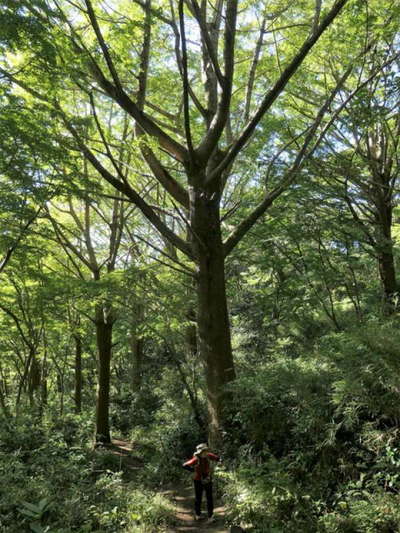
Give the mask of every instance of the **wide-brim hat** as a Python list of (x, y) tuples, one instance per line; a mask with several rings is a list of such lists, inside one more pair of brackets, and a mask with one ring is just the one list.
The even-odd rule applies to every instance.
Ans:
[(209, 447), (207, 443), (200, 443), (196, 448), (194, 455), (198, 455), (204, 451), (208, 451), (209, 449)]

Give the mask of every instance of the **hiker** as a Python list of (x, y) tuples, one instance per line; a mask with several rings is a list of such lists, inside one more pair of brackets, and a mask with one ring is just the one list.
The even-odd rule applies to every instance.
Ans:
[(205, 491), (207, 500), (208, 522), (214, 522), (213, 512), (212, 471), (210, 461), (219, 461), (220, 459), (217, 455), (212, 454), (206, 442), (197, 446), (192, 458), (183, 464), (183, 468), (194, 473), (193, 475), (195, 495), (195, 520), (201, 519), (201, 504), (203, 491)]

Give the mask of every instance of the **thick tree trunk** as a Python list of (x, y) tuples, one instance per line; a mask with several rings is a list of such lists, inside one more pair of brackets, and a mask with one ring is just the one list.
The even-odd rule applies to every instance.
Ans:
[(75, 410), (76, 413), (81, 413), (82, 401), (82, 340), (79, 334), (74, 335), (75, 345), (75, 388), (74, 392)]
[(224, 386), (235, 378), (226, 295), (224, 260), (219, 214), (219, 198), (215, 192), (196, 191), (193, 198), (192, 217), (193, 238), (192, 243), (198, 266), (197, 294), (198, 298), (197, 323), (198, 327), (198, 347), (201, 358), (205, 364), (206, 376), (210, 440), (213, 445), (217, 444), (221, 439), (221, 433), (224, 426), (224, 409), (226, 405), (227, 396), (224, 390)]
[[(395, 301), (397, 290), (397, 285), (395, 263), (393, 252), (392, 225), (392, 211), (391, 198), (388, 199), (382, 194), (382, 201), (377, 203), (377, 252), (379, 272), (383, 294), (383, 312), (386, 314), (392, 314), (395, 310), (396, 305)], [(384, 188), (383, 193), (387, 193)]]
[(103, 308), (97, 310), (96, 315), (96, 336), (98, 355), (98, 381), (96, 411), (96, 444), (106, 444), (111, 442), (109, 422), (109, 407), (110, 385), (110, 370), (112, 346), (112, 330), (113, 324), (111, 320), (105, 321), (104, 317)]
[(395, 267), (393, 252), (392, 247), (392, 243), (387, 243), (384, 252), (379, 253), (378, 257), (379, 271), (381, 281), (383, 289), (383, 309), (386, 314), (391, 314), (395, 309), (395, 298), (397, 291), (397, 285)]

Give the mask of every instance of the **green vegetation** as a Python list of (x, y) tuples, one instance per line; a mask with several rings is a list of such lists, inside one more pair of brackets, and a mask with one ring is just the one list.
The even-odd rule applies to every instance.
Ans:
[(180, 468), (199, 442), (208, 441), (224, 460), (215, 473), (215, 491), (225, 507), (226, 527), (236, 524), (253, 533), (400, 533), (400, 351), (398, 266), (400, 141), (399, 74), (400, 5), (390, 0), (219, 1), (175, 0), (0, 0), (0, 533), (170, 533), (180, 527), (171, 496), (189, 477)]

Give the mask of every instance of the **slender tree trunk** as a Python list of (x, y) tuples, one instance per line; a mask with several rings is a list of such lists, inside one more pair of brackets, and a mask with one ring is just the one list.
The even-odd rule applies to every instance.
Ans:
[(39, 415), (41, 420), (44, 410), (47, 405), (48, 401), (48, 374), (47, 351), (47, 336), (43, 327), (43, 355), (41, 367), (41, 375), (40, 398), (40, 402)]
[(0, 405), (2, 409), (4, 414), (6, 417), (10, 417), (10, 412), (8, 408), (7, 401), (8, 390), (7, 383), (7, 379), (0, 362)]
[(98, 381), (96, 411), (96, 444), (106, 444), (111, 442), (109, 422), (109, 407), (110, 385), (110, 370), (112, 346), (112, 333), (113, 323), (109, 318), (105, 321), (103, 306), (96, 311), (96, 335), (98, 355)]
[(6, 403), (5, 396), (2, 389), (2, 385), (0, 381), (0, 405), (2, 409), (4, 415), (8, 418), (10, 417), (10, 414)]
[(24, 365), (24, 368), (23, 373), (20, 373), (20, 380), (18, 385), (18, 389), (16, 397), (15, 406), (15, 410), (16, 416), (18, 416), (21, 399), (22, 394), (25, 388), (26, 382), (28, 378), (29, 369), (32, 355), (31, 350), (27, 359)]
[(46, 406), (47, 406), (48, 400), (48, 388), (47, 379), (47, 375), (48, 374), (44, 375), (42, 380), (41, 395), (41, 404), (43, 408)]
[(62, 417), (64, 412), (64, 396), (65, 392), (64, 387), (64, 376), (59, 367), (57, 370), (58, 371), (57, 376), (57, 390), (59, 394), (59, 398), (60, 406), (59, 404), (60, 413), (60, 417)]
[(144, 351), (144, 340), (138, 333), (138, 326), (142, 323), (144, 316), (144, 311), (143, 307), (140, 303), (134, 306), (131, 328), (130, 345), (132, 358), (131, 375), (131, 379), (132, 389), (134, 393), (139, 392), (142, 384), (142, 371)]
[(35, 353), (32, 354), (30, 369), (29, 372), (28, 391), (30, 403), (31, 407), (33, 407), (35, 400), (35, 392), (40, 389), (41, 383), (41, 371), (40, 364)]
[(6, 399), (6, 395), (5, 391), (6, 389), (5, 383), (1, 378), (0, 381), (0, 405), (4, 415), (8, 418), (10, 417), (10, 413), (7, 404)]
[(189, 322), (185, 332), (186, 350), (188, 356), (191, 361), (195, 360), (197, 356), (198, 349), (197, 342), (197, 329), (195, 324), (196, 318), (196, 311), (191, 307), (187, 313), (187, 319)]
[(193, 245), (198, 265), (198, 279), (197, 288), (198, 306), (197, 317), (199, 349), (200, 356), (204, 363), (206, 371), (207, 399), (209, 420), (210, 442), (216, 445), (221, 439), (221, 431), (224, 425), (224, 410), (227, 398), (223, 387), (235, 378), (234, 366), (233, 362), (225, 283), (224, 257), (219, 216), (219, 199), (215, 191), (208, 193), (201, 191), (196, 191), (193, 200), (194, 204), (192, 211)]
[(130, 341), (132, 357), (132, 375), (131, 380), (133, 392), (137, 393), (140, 391), (142, 383), (142, 368), (144, 349), (144, 339), (136, 336), (132, 336)]
[(82, 401), (82, 340), (80, 334), (74, 335), (75, 345), (75, 388), (74, 392), (75, 410), (76, 413), (81, 413)]
[(60, 378), (60, 417), (62, 418), (64, 414), (64, 396), (65, 392), (64, 387), (64, 379), (62, 378)]
[(196, 394), (192, 387), (190, 385), (182, 365), (180, 355), (175, 352), (171, 352), (172, 356), (182, 380), (183, 385), (188, 395), (193, 411), (194, 417), (200, 429), (204, 431), (206, 428), (203, 418), (201, 414)]

